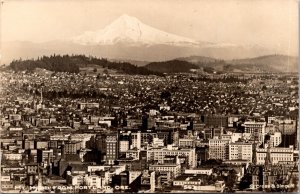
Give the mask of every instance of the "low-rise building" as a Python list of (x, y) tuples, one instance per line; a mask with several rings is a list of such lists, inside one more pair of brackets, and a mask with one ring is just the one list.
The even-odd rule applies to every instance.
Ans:
[(201, 167), (197, 167), (199, 168), (191, 169), (185, 169), (184, 174), (195, 174), (193, 175), (198, 174), (202, 174), (211, 175), (213, 173), (213, 169), (211, 168)]
[(168, 172), (172, 174), (170, 174), (171, 176), (169, 177), (177, 177), (180, 173), (181, 169), (181, 165), (179, 164), (153, 164), (149, 165), (149, 167), (150, 172), (151, 171), (160, 172)]
[(173, 145), (168, 145), (167, 147), (161, 148), (151, 148), (147, 150), (147, 161), (157, 161), (162, 164), (164, 163), (164, 160), (166, 156), (177, 156), (186, 157), (187, 159), (188, 164), (190, 168), (196, 167), (196, 155), (195, 148), (186, 149), (175, 147), (171, 146)]
[[(294, 151), (293, 146), (288, 147), (290, 148), (277, 147), (269, 148), (270, 150), (270, 155), (272, 163), (272, 164), (276, 164), (279, 162), (289, 161), (293, 161), (294, 159)], [(266, 148), (257, 148), (256, 151), (256, 160), (257, 164), (263, 164), (265, 163), (265, 159), (267, 155), (268, 149)]]

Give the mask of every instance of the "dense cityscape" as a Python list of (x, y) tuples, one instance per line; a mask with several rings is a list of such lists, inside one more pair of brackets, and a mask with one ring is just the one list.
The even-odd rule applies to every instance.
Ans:
[(297, 129), (298, 125), (299, 98), (298, 89), (298, 75), (291, 73), (208, 73), (199, 72), (173, 73), (159, 75), (130, 75), (107, 70), (99, 72), (98, 68), (91, 71), (75, 73), (50, 71), (43, 69), (16, 71), (4, 68), (0, 73), (1, 85), (0, 97), (1, 125), (1, 187), (3, 192), (87, 192), (93, 193), (100, 192), (227, 192), (298, 192), (298, 161), (299, 153)]
[(257, 1), (221, 0), (121, 0), (32, 1), (0, 0), (0, 193), (270, 193), (297, 193), (299, 189), (299, 5), (296, 0), (263, 0)]

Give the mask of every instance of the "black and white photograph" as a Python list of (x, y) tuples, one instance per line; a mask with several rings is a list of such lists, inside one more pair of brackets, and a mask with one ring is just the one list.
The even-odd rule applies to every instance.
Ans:
[(0, 193), (241, 193), (298, 192), (299, 186), (299, 0), (0, 0)]

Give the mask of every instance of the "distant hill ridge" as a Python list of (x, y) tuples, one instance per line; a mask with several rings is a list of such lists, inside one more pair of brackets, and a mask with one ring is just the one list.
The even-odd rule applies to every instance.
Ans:
[(222, 61), (222, 59), (218, 59), (210, 57), (202, 56), (188, 56), (190, 57), (185, 57), (177, 58), (177, 60), (186, 61), (190, 62), (191, 63), (200, 63), (198, 62), (205, 63), (210, 63), (220, 61)]
[(190, 72), (191, 69), (200, 69), (204, 70), (209, 68), (211, 72), (256, 72), (298, 72), (298, 57), (282, 55), (270, 55), (251, 58), (232, 60), (225, 60), (202, 56), (196, 56), (184, 57), (166, 61), (154, 62), (122, 60), (109, 60), (104, 58), (88, 57), (84, 55), (52, 55), (50, 56), (44, 56), (37, 59), (25, 60), (15, 60), (10, 63), (9, 68), (16, 71), (22, 71), (26, 70), (31, 71), (37, 68), (45, 69), (50, 71), (63, 72), (71, 72), (78, 73), (82, 65), (94, 64), (104, 68), (115, 70), (118, 72), (128, 74), (153, 75), (162, 75), (162, 73), (171, 73)]
[(25, 60), (19, 59), (21, 60), (15, 60), (10, 63), (9, 68), (15, 71), (32, 71), (38, 68), (45, 69), (51, 71), (58, 72), (62, 72), (79, 73), (80, 69), (80, 66), (85, 65), (92, 64), (100, 66), (104, 68), (113, 69), (126, 74), (154, 75), (160, 75), (162, 74), (149, 70), (144, 67), (138, 67), (135, 65), (125, 62), (113, 62), (103, 58), (87, 57), (83, 55), (62, 55), (64, 56), (56, 55), (48, 56), (44, 56), (37, 59)]
[(198, 56), (194, 56), (182, 58), (177, 58), (180, 60), (188, 61), (201, 67), (205, 66), (209, 66), (213, 68), (225, 69), (227, 71), (235, 70), (244, 71), (257, 71), (257, 69), (262, 71), (281, 72), (298, 72), (298, 57), (294, 56), (281, 55), (277, 55), (269, 55), (261, 56), (253, 58), (238, 59), (234, 60), (225, 60), (217, 59), (209, 57)]

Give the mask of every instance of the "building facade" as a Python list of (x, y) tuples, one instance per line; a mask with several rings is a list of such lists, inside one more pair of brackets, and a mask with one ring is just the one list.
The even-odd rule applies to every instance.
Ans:
[(209, 159), (214, 159), (227, 160), (229, 158), (228, 155), (228, 148), (230, 140), (224, 139), (209, 139)]
[(230, 143), (229, 146), (229, 160), (245, 160), (253, 162), (252, 161), (253, 146), (252, 143), (240, 142), (236, 142), (234, 143)]

